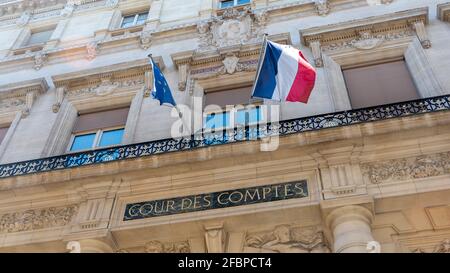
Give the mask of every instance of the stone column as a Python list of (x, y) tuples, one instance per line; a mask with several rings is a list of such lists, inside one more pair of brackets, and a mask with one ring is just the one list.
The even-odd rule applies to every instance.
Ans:
[(113, 247), (110, 244), (103, 240), (97, 239), (83, 239), (78, 241), (80, 244), (80, 253), (113, 253), (114, 251)]
[(349, 205), (347, 206), (340, 207), (331, 211), (326, 218), (327, 225), (333, 233), (334, 241), (333, 251), (336, 253), (367, 253), (367, 244), (375, 240), (372, 235), (371, 226), (373, 215), (371, 211), (365, 207), (358, 205)]

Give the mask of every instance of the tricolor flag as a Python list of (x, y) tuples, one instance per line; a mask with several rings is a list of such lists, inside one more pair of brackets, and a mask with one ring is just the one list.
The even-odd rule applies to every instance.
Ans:
[(291, 46), (278, 44), (270, 41), (265, 40), (256, 78), (252, 93), (252, 97), (262, 98), (280, 101), (299, 102), (307, 103), (315, 84), (316, 74), (314, 67), (310, 64), (299, 50)]
[(153, 98), (160, 101), (160, 105), (165, 104), (171, 105), (176, 108), (176, 103), (174, 99), (170, 88), (164, 76), (158, 66), (151, 57), (150, 55), (150, 61), (153, 73), (153, 84), (151, 92)]

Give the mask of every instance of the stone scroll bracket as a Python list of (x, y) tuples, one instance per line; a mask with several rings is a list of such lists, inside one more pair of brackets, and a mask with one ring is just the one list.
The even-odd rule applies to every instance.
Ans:
[(419, 40), (421, 44), (424, 49), (428, 49), (431, 48), (432, 44), (429, 38), (428, 33), (425, 26), (426, 21), (425, 23), (423, 20), (416, 20), (418, 21), (414, 21), (410, 22), (411, 26), (411, 28), (415, 31), (416, 35)]
[(209, 253), (223, 253), (225, 250), (225, 246), (226, 234), (223, 223), (210, 223), (212, 224), (207, 224), (204, 226), (205, 232), (205, 241), (208, 254)]

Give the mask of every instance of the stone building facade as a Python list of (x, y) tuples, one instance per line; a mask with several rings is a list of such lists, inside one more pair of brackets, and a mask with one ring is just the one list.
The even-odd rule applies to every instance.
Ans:
[[(450, 252), (450, 2), (446, 0), (235, 0), (0, 0), (0, 252), (299, 252)], [(212, 130), (206, 121), (229, 116), (225, 114), (183, 115), (183, 122), (202, 124), (194, 133), (172, 139), (171, 130), (178, 118), (172, 108), (163, 106), (148, 96), (151, 70), (147, 56), (150, 52), (166, 77), (178, 104), (193, 108), (195, 103), (218, 102), (249, 103), (249, 90), (256, 73), (262, 39), (266, 33), (269, 40), (298, 47), (317, 69), (317, 83), (308, 104), (258, 101), (257, 105), (279, 106), (275, 123), (263, 123), (259, 113), (255, 123), (249, 123), (249, 111), (242, 127)], [(262, 148), (277, 137), (277, 149)]]

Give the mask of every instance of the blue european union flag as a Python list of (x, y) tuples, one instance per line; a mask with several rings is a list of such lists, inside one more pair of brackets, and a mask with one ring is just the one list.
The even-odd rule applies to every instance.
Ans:
[(172, 95), (172, 93), (168, 84), (164, 76), (158, 66), (153, 60), (151, 57), (151, 62), (153, 73), (154, 78), (153, 79), (153, 84), (152, 97), (155, 99), (159, 100), (161, 106), (163, 104), (167, 104), (171, 105), (175, 107), (176, 103)]

